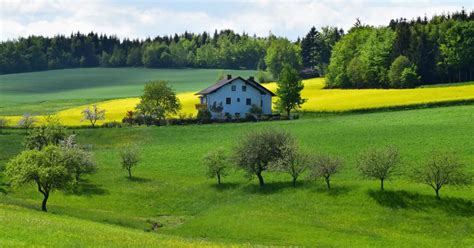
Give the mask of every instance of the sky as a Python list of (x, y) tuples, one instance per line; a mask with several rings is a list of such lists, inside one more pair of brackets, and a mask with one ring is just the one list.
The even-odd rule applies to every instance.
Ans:
[(347, 31), (358, 18), (365, 24), (377, 26), (388, 24), (391, 19), (403, 17), (409, 19), (419, 16), (447, 13), (459, 10), (463, 7), (468, 11), (474, 10), (474, 0), (386, 0), (334, 0), (330, 1), (292, 0), (269, 1), (271, 0), (234, 1), (162, 0), (140, 0), (136, 1), (114, 0), (26, 0), (20, 1), (0, 0), (0, 18), (1, 23), (0, 40), (9, 40), (32, 35), (53, 36), (57, 34), (69, 34), (79, 31), (85, 33), (92, 31), (117, 36), (121, 38), (144, 38), (185, 32), (183, 31), (198, 32), (231, 29), (240, 33), (244, 32), (266, 37), (270, 33), (294, 40), (305, 35), (313, 25), (318, 28), (329, 25), (340, 27)]

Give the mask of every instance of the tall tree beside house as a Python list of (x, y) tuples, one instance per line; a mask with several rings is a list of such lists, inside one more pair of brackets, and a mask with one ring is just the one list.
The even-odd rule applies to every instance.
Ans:
[(302, 104), (306, 102), (306, 99), (302, 98), (301, 93), (304, 87), (301, 79), (298, 74), (297, 70), (288, 65), (285, 65), (282, 70), (277, 83), (278, 87), (276, 93), (278, 97), (277, 103), (277, 108), (281, 111), (287, 112), (286, 113), (289, 118), (291, 111), (300, 108)]
[(174, 91), (168, 86), (167, 82), (163, 81), (153, 81), (146, 84), (144, 88), (144, 93), (141, 97), (141, 101), (136, 107), (139, 112), (145, 116), (152, 119), (161, 120), (165, 119), (168, 115), (177, 114), (181, 108), (181, 104)]

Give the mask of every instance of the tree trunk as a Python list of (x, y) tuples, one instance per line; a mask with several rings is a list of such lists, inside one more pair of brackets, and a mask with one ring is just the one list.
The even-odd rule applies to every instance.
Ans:
[(287, 114), (289, 120), (290, 117), (290, 113), (291, 109), (287, 109)]
[(381, 189), (383, 192), (384, 188), (384, 180), (382, 177), (381, 182)]
[(296, 187), (297, 177), (293, 177), (292, 183), (293, 187)]
[(44, 194), (44, 198), (42, 202), (42, 211), (47, 212), (47, 206), (46, 208), (47, 201), (49, 197), (49, 192), (45, 192)]
[(327, 186), (328, 191), (330, 188), (330, 181), (329, 177), (326, 177), (325, 179)]
[(219, 186), (221, 183), (221, 178), (220, 174), (217, 174), (218, 184)]
[(261, 174), (261, 172), (259, 172), (255, 175), (257, 175), (259, 182), (260, 187), (263, 187), (264, 185), (264, 180)]
[(129, 179), (131, 179), (132, 178), (131, 169), (128, 169)]
[(440, 199), (439, 193), (439, 189), (435, 189), (436, 194), (436, 198), (439, 199)]

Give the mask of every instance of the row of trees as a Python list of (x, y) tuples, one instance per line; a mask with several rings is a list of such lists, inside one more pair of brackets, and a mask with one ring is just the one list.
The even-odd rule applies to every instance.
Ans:
[[(285, 132), (271, 130), (249, 133), (235, 148), (232, 156), (227, 155), (223, 149), (217, 149), (208, 153), (203, 160), (207, 168), (207, 175), (211, 178), (217, 178), (217, 182), (221, 185), (221, 178), (227, 175), (233, 164), (244, 171), (250, 178), (256, 175), (262, 188), (265, 184), (262, 172), (269, 171), (288, 173), (291, 177), (293, 186), (296, 186), (297, 180), (302, 174), (309, 170), (308, 179), (313, 180), (319, 178), (323, 178), (329, 191), (331, 186), (330, 182), (333, 175), (340, 171), (343, 163), (339, 157), (326, 154), (320, 154), (316, 155), (305, 152), (299, 148), (294, 138)], [(455, 154), (448, 152), (436, 152), (428, 158), (423, 166), (417, 167), (410, 176), (416, 181), (430, 186), (435, 192), (438, 199), (440, 189), (446, 185), (468, 185), (472, 183), (472, 178), (466, 171), (463, 165)], [(357, 161), (358, 169), (361, 175), (366, 178), (380, 180), (380, 189), (384, 191), (384, 182), (392, 178), (394, 174), (400, 174), (400, 157), (398, 149), (391, 147), (374, 147), (361, 152)]]
[(361, 24), (359, 20), (340, 41), (334, 46), (326, 79), (328, 87), (335, 88), (400, 88), (413, 87), (422, 83), (426, 84), (460, 82), (474, 80), (474, 11), (469, 14), (463, 10), (449, 15), (434, 16), (429, 21), (426, 17), (410, 21), (403, 19), (392, 20), (387, 27), (375, 27)]
[[(137, 40), (131, 40), (127, 39), (121, 40), (114, 36), (100, 35), (92, 32), (88, 34), (76, 33), (69, 36), (60, 35), (52, 37), (34, 36), (0, 43), (0, 74), (79, 67), (120, 67), (124, 66), (158, 68), (181, 68), (185, 67), (210, 68), (257, 69), (265, 70), (268, 59), (266, 59), (267, 49), (275, 42), (283, 42), (287, 44), (294, 44), (283, 38), (278, 38), (271, 34), (268, 38), (261, 38), (243, 33), (239, 34), (229, 30), (222, 30), (211, 35), (206, 32), (199, 34), (185, 32), (184, 34), (171, 36), (158, 36), (153, 39)], [(299, 52), (295, 50), (294, 56), (300, 56)]]
[(121, 40), (114, 36), (101, 35), (92, 32), (88, 34), (76, 33), (69, 36), (59, 35), (50, 38), (41, 36), (33, 36), (0, 43), (0, 74), (79, 67), (119, 67), (128, 66), (133, 67), (166, 68), (177, 68), (190, 67), (199, 68), (258, 69), (264, 71), (268, 68), (276, 80), (283, 63), (288, 63), (298, 70), (302, 68), (317, 69), (319, 74), (323, 73), (329, 61), (332, 47), (343, 35), (343, 31), (334, 27), (323, 27), (320, 32), (313, 27), (303, 39), (291, 42), (285, 38), (280, 38), (271, 34), (265, 38), (236, 33), (230, 30), (215, 31), (213, 35), (206, 32), (198, 34), (185, 32), (184, 34), (171, 36), (158, 36), (153, 39), (137, 40), (125, 39)]

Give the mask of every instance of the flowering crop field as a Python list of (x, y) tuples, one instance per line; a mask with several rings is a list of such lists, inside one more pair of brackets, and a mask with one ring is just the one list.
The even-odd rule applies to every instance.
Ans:
[[(315, 112), (339, 112), (402, 106), (453, 101), (470, 100), (474, 100), (474, 84), (455, 86), (432, 87), (426, 88), (404, 89), (324, 89), (324, 79), (322, 78), (303, 80), (305, 87), (302, 94), (307, 101), (302, 107), (302, 111)], [(121, 98), (119, 99), (107, 100), (96, 103), (98, 107), (106, 110), (106, 120), (97, 123), (116, 121), (121, 121), (127, 111), (133, 110), (139, 101), (139, 98)], [(89, 124), (81, 121), (81, 111), (90, 105), (82, 105), (80, 106), (71, 108), (57, 112), (56, 114), (65, 125), (72, 126), (88, 125)], [(182, 104), (181, 114), (192, 115), (196, 115), (195, 105), (198, 101), (198, 97), (194, 95), (194, 92), (187, 92), (183, 93), (179, 93), (178, 96)], [(9, 125), (15, 125), (22, 116), (8, 116)], [(276, 91), (276, 83), (270, 83), (265, 86), (273, 91)], [(40, 123), (43, 117), (39, 116)]]

